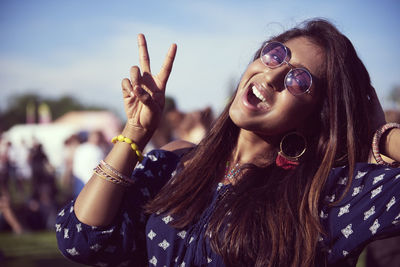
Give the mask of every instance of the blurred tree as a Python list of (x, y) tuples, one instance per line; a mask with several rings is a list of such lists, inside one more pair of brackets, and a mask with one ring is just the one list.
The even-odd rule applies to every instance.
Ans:
[(397, 108), (400, 108), (400, 85), (396, 85), (398, 86), (394, 86), (389, 94), (389, 100), (395, 104)]
[[(22, 124), (27, 122), (27, 107), (30, 112), (30, 116), (34, 118), (38, 118), (37, 113), (38, 107), (40, 104), (45, 102), (49, 107), (51, 111), (53, 119), (56, 119), (66, 113), (70, 111), (85, 110), (104, 110), (107, 108), (96, 106), (90, 106), (82, 104), (71, 96), (63, 96), (58, 99), (54, 99), (44, 98), (36, 94), (29, 93), (27, 94), (15, 95), (9, 98), (8, 105), (5, 109), (0, 111), (0, 132), (8, 130), (11, 127), (16, 124)], [(32, 116), (32, 107), (34, 107), (34, 113)], [(30, 117), (29, 120), (33, 120)]]

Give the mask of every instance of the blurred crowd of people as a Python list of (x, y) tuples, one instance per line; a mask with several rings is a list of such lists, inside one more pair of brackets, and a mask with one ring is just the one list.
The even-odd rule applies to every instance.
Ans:
[[(77, 196), (82, 188), (92, 175), (93, 169), (111, 148), (111, 142), (106, 139), (103, 130), (99, 129), (89, 132), (78, 132), (65, 140), (62, 153), (63, 161), (61, 168), (57, 168), (52, 165), (42, 144), (37, 140), (30, 142), (21, 141), (21, 144), (14, 144), (2, 136), (0, 142), (0, 231), (12, 231), (18, 234), (25, 232), (41, 230), (53, 230), (58, 209)], [(187, 113), (178, 110), (173, 99), (167, 98), (162, 123), (144, 152), (160, 147), (175, 139), (181, 139), (197, 143), (206, 135), (210, 128), (214, 117), (211, 108), (207, 108)]]
[(23, 142), (17, 149), (11, 142), (2, 139), (1, 140), (2, 147), (0, 155), (0, 213), (0, 230), (12, 229), (15, 233), (21, 233), (25, 230), (31, 230), (50, 229), (55, 220), (57, 207), (55, 198), (58, 192), (55, 176), (55, 171), (50, 164), (41, 144), (36, 141), (30, 148)]

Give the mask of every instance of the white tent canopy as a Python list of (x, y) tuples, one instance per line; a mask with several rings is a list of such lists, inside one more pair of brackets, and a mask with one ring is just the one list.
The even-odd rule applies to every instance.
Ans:
[(64, 148), (64, 142), (72, 135), (81, 132), (88, 132), (96, 130), (102, 131), (105, 137), (109, 139), (119, 133), (121, 128), (121, 122), (115, 115), (110, 112), (104, 111), (77, 111), (73, 112), (69, 112), (54, 122), (46, 124), (27, 124), (15, 125), (2, 135), (7, 141), (11, 141), (15, 149), (22, 148), (23, 144), (30, 147), (36, 142), (42, 144), (44, 151), (48, 157), (51, 164), (57, 169), (62, 167), (64, 156), (63, 152)]

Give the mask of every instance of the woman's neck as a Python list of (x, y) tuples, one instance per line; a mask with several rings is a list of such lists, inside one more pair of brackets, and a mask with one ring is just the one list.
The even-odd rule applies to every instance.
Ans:
[(236, 146), (232, 153), (231, 160), (232, 163), (238, 163), (242, 164), (247, 163), (252, 163), (258, 166), (265, 166), (273, 162), (275, 159), (277, 148), (279, 145), (279, 138), (275, 137), (269, 137), (261, 136), (253, 132), (242, 129), (241, 128), (238, 138)]

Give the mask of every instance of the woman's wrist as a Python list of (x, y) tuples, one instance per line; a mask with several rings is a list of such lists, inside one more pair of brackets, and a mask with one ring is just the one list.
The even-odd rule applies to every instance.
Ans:
[(382, 154), (383, 154), (399, 162), (400, 162), (400, 129), (398, 128), (392, 128), (383, 136), (382, 141), (384, 141), (382, 145), (381, 146), (383, 149)]
[(142, 151), (150, 140), (152, 136), (152, 133), (147, 130), (127, 122), (121, 134), (126, 137), (127, 137), (133, 141), (138, 147), (141, 151)]
[[(399, 135), (400, 124), (394, 123), (386, 123), (377, 129), (374, 135), (372, 145), (372, 149), (373, 155), (377, 163), (388, 166), (396, 167), (399, 165), (400, 157), (399, 149), (395, 149), (400, 146), (400, 133)], [(382, 159), (382, 154), (396, 161), (390, 163)]]

